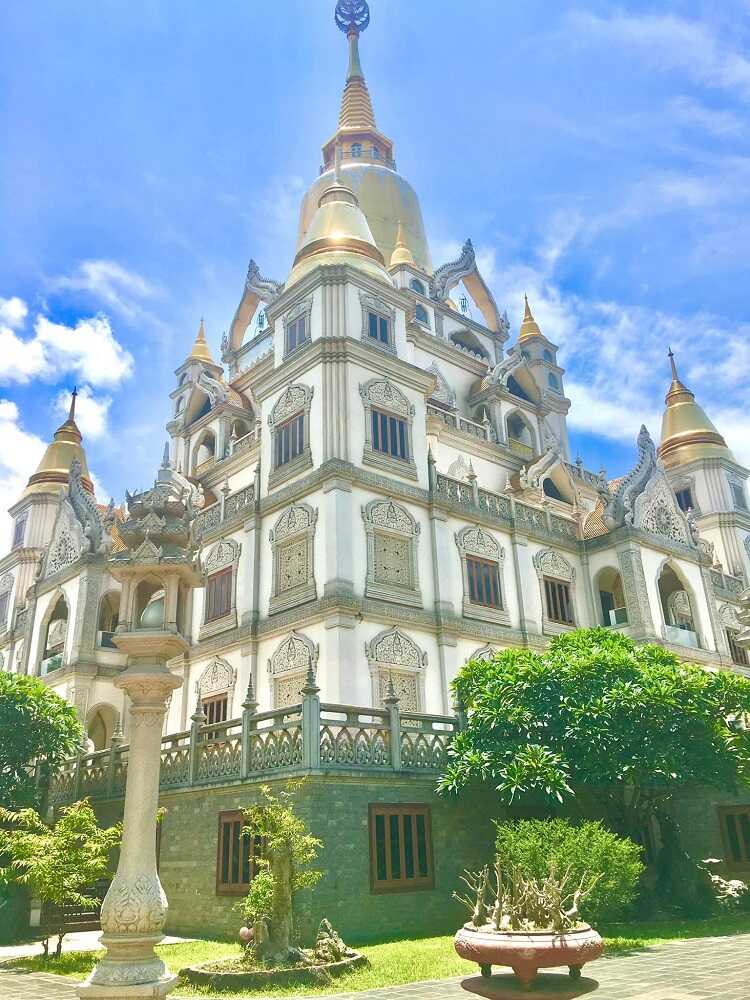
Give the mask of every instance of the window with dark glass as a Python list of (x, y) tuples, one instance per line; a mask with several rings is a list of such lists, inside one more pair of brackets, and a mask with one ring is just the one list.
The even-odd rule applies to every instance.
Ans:
[(676, 499), (679, 507), (685, 513), (694, 507), (691, 490), (690, 487), (676, 490)]
[(434, 878), (431, 838), (430, 807), (426, 805), (388, 804), (372, 804), (369, 809), (370, 841), (371, 887), (374, 892), (394, 892), (433, 888)]
[(7, 619), (8, 617), (8, 613), (10, 593), (7, 591), (0, 595), (0, 632), (4, 631), (7, 627), (8, 623)]
[(736, 807), (723, 807), (719, 809), (719, 819), (724, 846), (726, 863), (730, 867), (739, 867), (746, 868), (750, 867), (750, 806), (738, 806)]
[(375, 409), (371, 413), (372, 425), (372, 446), (374, 450), (384, 453), (401, 460), (408, 461), (407, 426), (405, 420)]
[[(735, 665), (750, 666), (750, 658), (746, 649), (738, 643), (737, 638), (738, 633), (731, 629), (726, 629), (725, 632), (729, 648), (732, 661)], [(3, 616), (0, 613), (0, 622)]]
[(429, 317), (427, 311), (421, 304), (417, 304), (415, 308), (415, 317), (417, 321), (425, 325), (429, 325)]
[(418, 279), (412, 278), (410, 281), (410, 288), (421, 295), (425, 295), (426, 291), (424, 283)]
[(306, 316), (302, 315), (295, 320), (289, 323), (286, 328), (286, 337), (287, 341), (286, 346), (287, 353), (291, 352), (306, 342)]
[(574, 625), (574, 620), (570, 588), (569, 583), (545, 577), (544, 582), (545, 595), (547, 610), (547, 616), (550, 621), (561, 624)]
[(468, 556), (466, 560), (469, 588), (469, 599), (474, 603), (496, 608), (503, 608), (502, 601), (498, 568), (497, 562), (490, 561)]
[(304, 413), (301, 413), (277, 426), (275, 433), (275, 467), (280, 467), (300, 455), (304, 449)]
[(374, 312), (368, 312), (368, 333), (370, 338), (387, 345), (390, 344), (390, 320)]
[(748, 510), (747, 502), (743, 485), (737, 484), (732, 484), (732, 490), (735, 508), (741, 510)]
[(207, 724), (218, 724), (226, 721), (228, 714), (228, 694), (221, 694), (202, 699), (202, 703), (203, 711), (206, 716)]
[(24, 514), (15, 521), (12, 548), (22, 546), (24, 539), (27, 516)]
[(221, 618), (230, 613), (232, 606), (232, 578), (233, 570), (231, 566), (208, 577), (206, 585), (206, 610), (205, 621), (210, 622)]
[(229, 894), (244, 895), (257, 871), (257, 859), (260, 855), (260, 839), (251, 837), (243, 832), (244, 817), (241, 811), (219, 813), (216, 890), (220, 894)]

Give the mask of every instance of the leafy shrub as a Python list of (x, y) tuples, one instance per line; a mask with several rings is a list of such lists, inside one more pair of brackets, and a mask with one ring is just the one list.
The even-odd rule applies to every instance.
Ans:
[(641, 858), (641, 848), (629, 839), (620, 837), (608, 830), (599, 822), (586, 821), (577, 826), (564, 819), (522, 820), (497, 823), (496, 847), (499, 863), (516, 865), (526, 875), (540, 879), (549, 873), (552, 864), (560, 875), (570, 868), (573, 882), (578, 883), (585, 876), (602, 876), (590, 893), (581, 903), (581, 917), (592, 923), (615, 920), (622, 917), (636, 896), (639, 880), (644, 868)]

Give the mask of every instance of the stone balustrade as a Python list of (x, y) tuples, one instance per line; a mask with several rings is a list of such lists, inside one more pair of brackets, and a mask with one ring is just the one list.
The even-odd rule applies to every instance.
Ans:
[(196, 539), (199, 540), (229, 522), (250, 511), (255, 503), (255, 485), (251, 484), (233, 493), (229, 494), (223, 502), (219, 501), (204, 509), (194, 520), (194, 531)]
[[(246, 707), (241, 717), (219, 723), (194, 723), (189, 730), (163, 736), (161, 749), (160, 792), (243, 781), (262, 780), (294, 773), (357, 771), (402, 771), (420, 773), (440, 773), (446, 762), (447, 745), (460, 724), (456, 717), (410, 713), (401, 715), (396, 701), (384, 709), (322, 703), (317, 694), (304, 693), (298, 705), (257, 713)], [(129, 745), (116, 742), (107, 750), (84, 754), (63, 763), (50, 780), (49, 801), (55, 806), (87, 796), (92, 799), (117, 798), (124, 796), (128, 762)]]

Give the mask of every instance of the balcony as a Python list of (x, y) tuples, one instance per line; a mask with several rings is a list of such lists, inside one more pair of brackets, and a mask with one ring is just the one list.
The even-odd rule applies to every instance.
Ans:
[(44, 677), (58, 669), (62, 666), (63, 653), (58, 653), (41, 660), (40, 675)]
[(534, 456), (534, 452), (532, 448), (514, 437), (508, 437), (508, 446), (512, 453), (529, 462)]
[(670, 625), (664, 625), (664, 636), (667, 641), (676, 644), (688, 646), (697, 649), (701, 648), (697, 634), (693, 631), (685, 627)]
[(626, 625), (628, 624), (628, 618), (627, 609), (624, 607), (611, 609), (609, 611), (610, 626), (614, 627)]

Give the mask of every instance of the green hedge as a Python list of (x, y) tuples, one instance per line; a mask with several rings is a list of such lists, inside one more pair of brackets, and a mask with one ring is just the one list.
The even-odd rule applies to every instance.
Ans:
[(500, 863), (511, 863), (518, 866), (526, 873), (538, 878), (548, 874), (550, 865), (554, 864), (560, 875), (571, 867), (573, 878), (578, 882), (584, 874), (603, 876), (581, 906), (582, 918), (592, 923), (616, 920), (626, 915), (637, 894), (640, 877), (644, 870), (640, 847), (628, 839), (617, 836), (598, 822), (587, 821), (577, 825), (563, 819), (521, 820), (497, 823), (496, 849)]

